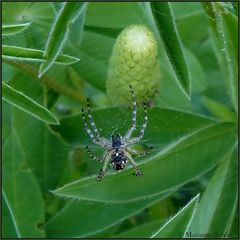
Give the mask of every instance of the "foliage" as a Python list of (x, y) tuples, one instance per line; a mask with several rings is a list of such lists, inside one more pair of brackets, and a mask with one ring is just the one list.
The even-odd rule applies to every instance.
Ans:
[[(237, 160), (237, 56), (238, 48), (237, 21), (238, 5), (233, 3), (162, 3), (158, 2), (146, 3), (129, 2), (97, 3), (3, 2), (2, 7), (3, 33), (2, 37), (3, 81), (3, 115), (2, 210), (3, 238), (16, 238), (121, 237), (226, 237), (238, 237), (238, 227), (236, 223), (238, 219)], [(112, 106), (106, 95), (105, 82), (107, 78), (108, 64), (116, 38), (123, 29), (134, 24), (146, 25), (157, 37), (160, 77), (159, 95), (155, 97), (152, 108), (148, 110), (149, 121), (144, 138), (136, 147), (139, 151), (153, 145), (152, 154), (135, 159), (143, 173), (142, 180), (132, 176), (132, 166), (118, 173), (108, 169), (106, 178), (99, 183), (95, 181), (101, 164), (90, 159), (85, 150), (87, 144), (98, 157), (104, 152), (92, 143), (85, 132), (81, 118), (81, 108), (86, 105), (86, 97), (90, 98), (95, 121), (102, 135), (109, 138), (116, 129), (123, 135), (131, 125), (131, 109), (126, 106)], [(138, 113), (137, 133), (143, 117), (141, 109)]]

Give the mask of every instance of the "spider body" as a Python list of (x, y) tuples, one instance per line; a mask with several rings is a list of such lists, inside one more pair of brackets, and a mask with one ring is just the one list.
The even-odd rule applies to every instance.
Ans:
[(144, 135), (144, 132), (147, 125), (147, 115), (146, 104), (144, 104), (144, 121), (140, 130), (140, 133), (138, 137), (132, 138), (131, 137), (133, 133), (136, 128), (136, 122), (137, 106), (135, 96), (133, 91), (131, 85), (129, 85), (132, 96), (133, 101), (132, 124), (131, 128), (127, 132), (123, 137), (120, 134), (112, 135), (111, 141), (103, 137), (101, 137), (99, 132), (96, 126), (92, 116), (89, 104), (89, 99), (87, 99), (87, 105), (88, 115), (89, 121), (93, 131), (89, 128), (85, 118), (84, 109), (82, 109), (82, 116), (84, 124), (85, 129), (90, 138), (91, 138), (92, 142), (101, 146), (106, 149), (104, 156), (100, 158), (93, 155), (88, 146), (86, 148), (88, 153), (91, 158), (98, 161), (103, 162), (103, 166), (100, 171), (97, 177), (97, 181), (101, 181), (101, 179), (105, 176), (107, 167), (110, 162), (113, 168), (117, 171), (124, 169), (129, 159), (135, 171), (134, 175), (138, 177), (142, 177), (142, 174), (135, 161), (132, 157), (132, 154), (142, 156), (148, 153), (152, 148), (152, 147), (143, 152), (140, 153), (130, 148), (132, 144), (133, 145), (140, 141)]
[(119, 135), (118, 133), (114, 136), (113, 134), (112, 137), (112, 147), (116, 149), (120, 148), (122, 144), (121, 139), (120, 133)]
[(124, 151), (115, 150), (117, 151), (111, 156), (111, 160), (110, 162), (113, 168), (118, 171), (124, 169), (126, 165), (127, 161), (127, 157), (124, 155)]

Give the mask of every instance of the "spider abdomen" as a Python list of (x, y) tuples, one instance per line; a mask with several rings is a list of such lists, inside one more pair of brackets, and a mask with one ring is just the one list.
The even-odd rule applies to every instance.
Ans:
[(111, 160), (111, 164), (114, 169), (118, 171), (124, 169), (125, 166), (127, 162), (127, 158), (125, 157), (124, 152), (119, 152), (117, 151), (112, 155)]

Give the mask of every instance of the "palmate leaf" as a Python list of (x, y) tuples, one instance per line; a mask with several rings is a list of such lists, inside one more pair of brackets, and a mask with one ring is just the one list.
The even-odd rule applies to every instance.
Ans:
[(33, 100), (21, 92), (20, 92), (3, 82), (2, 81), (3, 99), (5, 100), (16, 107), (29, 114), (49, 124), (59, 124), (58, 120), (57, 119), (50, 111)]
[(46, 62), (41, 64), (39, 71), (39, 77), (40, 77), (49, 69), (56, 59), (60, 53), (62, 49), (68, 35), (70, 26), (83, 11), (85, 11), (85, 7), (87, 3), (72, 2), (69, 2), (65, 3), (60, 11), (52, 28), (49, 36), (44, 54), (44, 57), (46, 57)]
[[(132, 169), (126, 170), (120, 173), (113, 174), (109, 172), (106, 178), (99, 184), (94, 177), (85, 178), (66, 185), (53, 191), (54, 194), (64, 197), (97, 201), (122, 202), (135, 201), (150, 196), (161, 193), (181, 185), (201, 175), (212, 168), (223, 159), (235, 140), (235, 125), (231, 124), (219, 123), (215, 124), (212, 120), (195, 116), (190, 114), (179, 113), (175, 111), (156, 109), (149, 113), (150, 120), (148, 129), (146, 133), (146, 139), (149, 138), (152, 145), (161, 146), (154, 154), (143, 161), (139, 162), (139, 166), (144, 175), (144, 179), (137, 179), (131, 175)], [(75, 117), (63, 120), (60, 128), (53, 127), (65, 138), (69, 141), (76, 143), (75, 132), (75, 124), (80, 122), (80, 117)], [(105, 112), (106, 120), (108, 115), (115, 116), (111, 121), (113, 125), (113, 130), (118, 125), (113, 123), (114, 119), (119, 120), (119, 126), (124, 127), (124, 122), (120, 119), (126, 119), (126, 114), (121, 113), (121, 118), (119, 119), (114, 108)], [(111, 191), (119, 182), (126, 187)], [(102, 127), (109, 124), (102, 118)], [(82, 125), (77, 132), (79, 136), (83, 130)], [(100, 120), (100, 115), (94, 113), (95, 118)], [(83, 137), (79, 144), (86, 143)], [(156, 117), (161, 115), (161, 121)], [(189, 121), (183, 122), (188, 117)], [(89, 186), (91, 186), (91, 190), (89, 192)], [(61, 127), (65, 126), (64, 131)], [(107, 132), (105, 128), (103, 132)], [(112, 130), (108, 129), (109, 133)], [(68, 126), (71, 126), (70, 130)]]

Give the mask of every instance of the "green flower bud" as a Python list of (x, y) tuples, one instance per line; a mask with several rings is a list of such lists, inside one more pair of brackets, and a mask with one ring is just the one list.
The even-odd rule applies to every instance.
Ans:
[(131, 95), (129, 92), (129, 84), (131, 84), (136, 96), (138, 103), (145, 102), (150, 104), (152, 99), (159, 91), (160, 70), (159, 66), (159, 62), (157, 54), (157, 42), (152, 32), (148, 28), (143, 25), (132, 25), (123, 30), (118, 37), (114, 46), (112, 55), (110, 59), (108, 74), (106, 84), (107, 94), (111, 101), (115, 103), (131, 105)]

